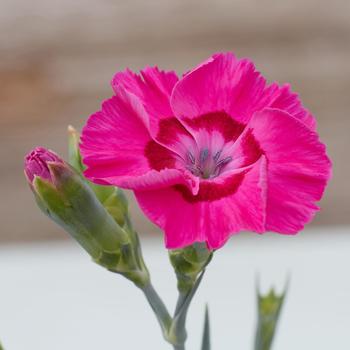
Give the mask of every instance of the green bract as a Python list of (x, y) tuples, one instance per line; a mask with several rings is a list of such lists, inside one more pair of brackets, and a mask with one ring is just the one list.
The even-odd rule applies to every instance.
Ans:
[(212, 251), (209, 251), (205, 243), (194, 243), (194, 244), (181, 249), (171, 250), (169, 252), (169, 257), (177, 276), (178, 283), (178, 287), (179, 291), (185, 293), (191, 290), (195, 283), (199, 275), (208, 264), (212, 258), (213, 254)]
[(258, 311), (258, 317), (256, 333), (255, 344), (255, 350), (270, 350), (273, 340), (282, 307), (286, 295), (288, 284), (287, 286), (282, 294), (278, 295), (273, 288), (272, 288), (267, 295), (263, 295), (257, 291)]
[(33, 190), (39, 207), (52, 219), (70, 233), (91, 256), (95, 262), (111, 271), (123, 274), (138, 285), (146, 285), (149, 280), (148, 272), (139, 253), (139, 248), (134, 236), (121, 227), (100, 202), (92, 189), (81, 176), (72, 167), (65, 163), (56, 163), (52, 162), (48, 164), (53, 181), (51, 182), (36, 176), (33, 183)]

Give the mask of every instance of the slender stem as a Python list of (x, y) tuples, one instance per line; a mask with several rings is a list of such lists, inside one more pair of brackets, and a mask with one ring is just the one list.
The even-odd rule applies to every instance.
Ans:
[[(164, 337), (166, 341), (170, 342), (169, 335), (168, 333), (172, 323), (172, 319), (166, 307), (158, 294), (154, 288), (151, 283), (142, 288), (146, 298), (155, 314), (159, 323)], [(175, 344), (173, 346), (174, 350), (185, 350), (184, 344)], [(180, 307), (183, 304), (181, 303)]]
[[(174, 321), (176, 317), (177, 319), (175, 333), (177, 339), (183, 341), (183, 349), (187, 337), (186, 324), (187, 309), (189, 305), (189, 302), (187, 306), (184, 310), (181, 310), (183, 307), (185, 303), (191, 292), (191, 290), (187, 292), (183, 292), (179, 291), (178, 297), (174, 314)], [(179, 317), (179, 315), (181, 311), (181, 315)]]
[(174, 345), (174, 350), (185, 350), (185, 343), (187, 336), (186, 325), (186, 321), (187, 309), (186, 307), (183, 311), (182, 309), (190, 293), (190, 291), (188, 292), (179, 292), (176, 306), (173, 319), (175, 320), (174, 324), (176, 324), (175, 329), (172, 329), (177, 340), (181, 342), (182, 343), (175, 346)]
[(172, 322), (172, 319), (165, 305), (151, 283), (142, 288), (142, 290), (147, 300), (150, 305), (156, 316), (162, 331), (164, 337), (166, 341), (169, 341), (168, 332)]
[(188, 293), (183, 292), (179, 292), (177, 301), (175, 309), (174, 316), (177, 315), (186, 299), (186, 298), (188, 294)]
[(185, 345), (183, 344), (181, 345), (174, 345), (174, 350), (185, 350)]
[(175, 350), (185, 350), (185, 342), (187, 337), (186, 326), (186, 319), (189, 307), (192, 300), (201, 282), (204, 275), (205, 269), (204, 269), (192, 287), (192, 288), (186, 291), (179, 291), (177, 303), (174, 315), (173, 320), (169, 334), (171, 338), (176, 339), (177, 343), (177, 347), (174, 347)]

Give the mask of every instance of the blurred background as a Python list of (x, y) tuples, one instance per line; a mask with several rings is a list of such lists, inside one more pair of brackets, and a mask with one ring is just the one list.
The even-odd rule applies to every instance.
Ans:
[[(37, 145), (48, 147), (66, 156), (66, 126), (71, 124), (80, 130), (89, 115), (98, 109), (102, 100), (111, 95), (110, 81), (114, 73), (127, 67), (137, 70), (147, 65), (157, 65), (165, 69), (174, 69), (181, 74), (217, 51), (233, 50), (238, 57), (251, 57), (259, 70), (271, 81), (290, 82), (295, 91), (299, 92), (303, 102), (316, 116), (321, 139), (327, 144), (329, 154), (334, 164), (334, 177), (321, 204), (322, 210), (312, 225), (339, 225), (350, 224), (350, 163), (349, 159), (350, 139), (349, 97), (350, 83), (350, 2), (346, 0), (323, 1), (319, 0), (288, 0), (284, 1), (262, 0), (147, 0), (89, 0), (83, 1), (1, 0), (0, 9), (0, 168), (0, 205), (1, 241), (65, 238), (65, 234), (49, 222), (33, 204), (33, 199), (24, 179), (22, 169), (23, 157), (28, 150)], [(135, 208), (135, 217), (143, 231), (151, 232), (155, 228), (147, 223)]]
[[(164, 69), (175, 69), (180, 75), (217, 51), (234, 51), (238, 57), (250, 57), (269, 81), (289, 82), (317, 119), (319, 132), (334, 165), (334, 176), (321, 203), (322, 209), (305, 233), (292, 240), (276, 235), (257, 236), (241, 235), (225, 248), (206, 287), (209, 292), (199, 300), (216, 299), (217, 319), (228, 309), (224, 301), (237, 296), (234, 302), (236, 318), (228, 318), (225, 325), (232, 324), (241, 342), (234, 348), (245, 349), (242, 338), (250, 334), (250, 325), (254, 316), (254, 275), (256, 267), (263, 268), (269, 283), (284, 274), (290, 267), (295, 277), (289, 308), (290, 318), (281, 332), (280, 349), (350, 349), (347, 328), (350, 322), (350, 305), (346, 304), (350, 290), (350, 282), (346, 281), (350, 259), (349, 251), (350, 203), (350, 0), (344, 0), (214, 0), (65, 0), (55, 1), (33, 0), (0, 0), (0, 269), (3, 293), (0, 300), (0, 338), (13, 346), (9, 349), (98, 349), (111, 334), (94, 333), (95, 324), (86, 324), (90, 319), (106, 319), (111, 309), (124, 313), (126, 323), (143, 322), (143, 316), (136, 320), (127, 320), (128, 310), (123, 298), (131, 298), (128, 283), (116, 285), (96, 267), (88, 263), (83, 252), (66, 239), (68, 235), (47, 219), (37, 208), (23, 175), (23, 156), (37, 144), (67, 156), (67, 125), (71, 124), (80, 130), (89, 115), (99, 109), (101, 101), (112, 94), (109, 83), (114, 73), (127, 67), (137, 70), (147, 65), (157, 65)], [(146, 251), (158, 277), (172, 274), (170, 269), (163, 271), (157, 262), (167, 258), (154, 251), (161, 248), (161, 235), (153, 225), (146, 220), (132, 200), (132, 214), (137, 227), (146, 241)], [(234, 274), (243, 283), (238, 287), (227, 289), (224, 283), (228, 263), (235, 267)], [(173, 298), (174, 285), (166, 278), (159, 283), (168, 299)], [(141, 338), (133, 337), (124, 323), (122, 330), (125, 339), (133, 339), (134, 346), (121, 348), (134, 349)], [(41, 343), (26, 325), (31, 322), (42, 332)], [(63, 318), (67, 337), (60, 337), (61, 331), (53, 331), (52, 327), (62, 328)], [(231, 338), (231, 329), (220, 327), (223, 338)], [(152, 335), (158, 337), (158, 329), (152, 319)], [(92, 338), (91, 342), (81, 343), (87, 332)], [(161, 339), (155, 338), (154, 345), (148, 348), (166, 349), (157, 346)], [(53, 312), (57, 316), (51, 324), (46, 322)], [(214, 278), (222, 288), (214, 291)], [(307, 347), (300, 344), (311, 334)], [(233, 249), (236, 244), (244, 250), (240, 253)], [(231, 348), (222, 341), (220, 350)], [(248, 311), (238, 309), (250, 302)], [(73, 321), (78, 317), (84, 318), (79, 325)], [(192, 325), (198, 328), (200, 324), (192, 319)], [(19, 327), (24, 340), (17, 337)], [(88, 302), (97, 308), (86, 309)], [(308, 305), (302, 313), (299, 305)], [(36, 312), (41, 320), (32, 319)], [(12, 307), (15, 296), (18, 307)], [(18, 241), (35, 243), (21, 245)], [(121, 292), (119, 301), (113, 299)], [(318, 333), (328, 338), (320, 339)]]

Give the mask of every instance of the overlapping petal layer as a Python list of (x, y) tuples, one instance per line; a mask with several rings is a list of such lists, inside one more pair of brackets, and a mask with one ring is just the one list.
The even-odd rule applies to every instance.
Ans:
[(80, 149), (86, 166), (85, 176), (97, 183), (107, 185), (116, 185), (124, 188), (139, 189), (147, 189), (163, 187), (179, 183), (186, 184), (195, 191), (198, 186), (197, 181), (188, 174), (174, 168), (157, 171), (151, 166), (145, 151), (147, 146), (153, 141), (149, 131), (149, 120), (146, 111), (138, 98), (119, 87), (117, 95), (104, 102), (101, 110), (91, 116), (83, 130)]
[(171, 106), (176, 116), (186, 123), (187, 120), (209, 113), (221, 111), (225, 112), (238, 122), (242, 123), (246, 123), (249, 119), (254, 111), (261, 109), (263, 103), (265, 84), (265, 79), (255, 69), (253, 63), (248, 60), (237, 60), (232, 53), (215, 55), (213, 59), (195, 69), (183, 77), (175, 86), (171, 98)]
[(285, 111), (291, 114), (305, 123), (311, 128), (315, 129), (315, 121), (311, 114), (302, 106), (297, 94), (292, 92), (288, 84), (280, 87), (276, 82), (267, 87), (265, 78), (256, 70), (254, 65), (250, 60), (246, 59), (239, 60), (231, 53), (218, 54), (184, 76), (175, 86), (171, 98), (171, 105), (173, 110), (178, 117), (186, 123), (190, 123), (192, 119), (204, 114), (220, 111), (225, 112), (238, 122), (246, 124), (255, 112), (267, 107), (277, 108)]
[(167, 248), (179, 248), (198, 241), (206, 242), (211, 249), (219, 248), (225, 243), (229, 236), (242, 230), (250, 230), (261, 233), (267, 230), (288, 234), (295, 234), (311, 219), (318, 208), (315, 202), (320, 200), (330, 175), (331, 164), (315, 130), (315, 119), (302, 105), (297, 94), (293, 93), (288, 85), (279, 86), (276, 82), (269, 86), (250, 60), (239, 60), (231, 53), (217, 54), (186, 74), (179, 81), (175, 73), (161, 71), (156, 68), (146, 68), (138, 75), (128, 70), (116, 74), (112, 82), (116, 95), (105, 102), (101, 110), (90, 117), (83, 131), (81, 149), (84, 162), (87, 166), (85, 175), (94, 182), (114, 185), (133, 190), (142, 209), (148, 217), (165, 231)]
[(172, 71), (165, 72), (160, 70), (156, 67), (147, 67), (141, 71), (139, 76), (128, 69), (123, 72), (118, 72), (114, 77), (112, 81), (112, 86), (117, 95), (119, 87), (121, 87), (138, 97), (138, 98), (142, 103), (150, 118), (150, 130), (153, 135), (157, 134), (160, 120), (174, 116), (170, 104), (170, 96), (174, 86), (178, 80), (176, 73)]
[(325, 147), (319, 140), (317, 133), (309, 129), (304, 123), (285, 112), (275, 109), (266, 109), (255, 114), (247, 126), (247, 130), (251, 130), (264, 153), (268, 161), (267, 172), (267, 190), (266, 229), (282, 233), (291, 234), (296, 233), (302, 229), (313, 217), (318, 208), (314, 203), (321, 199), (323, 193), (331, 172), (331, 163), (327, 156)]
[(258, 232), (265, 232), (266, 184), (266, 163), (263, 157), (252, 166), (226, 175), (225, 178), (218, 178), (213, 181), (201, 181), (198, 195), (191, 194), (186, 187), (174, 186), (153, 191), (134, 191), (140, 206), (149, 219), (154, 222), (165, 231), (167, 248), (171, 249), (185, 246), (197, 241), (206, 242), (211, 249), (216, 249), (223, 245), (231, 234), (244, 230), (252, 230)]
[(276, 83), (272, 83), (265, 91), (265, 95), (269, 97), (264, 107), (276, 108), (287, 112), (301, 121), (311, 129), (314, 130), (316, 129), (316, 121), (309, 111), (304, 108), (297, 94), (292, 92), (289, 84), (285, 84), (282, 86), (280, 86)]

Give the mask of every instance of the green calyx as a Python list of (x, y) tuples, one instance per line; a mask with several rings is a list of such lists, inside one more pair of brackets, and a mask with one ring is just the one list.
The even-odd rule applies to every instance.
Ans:
[(177, 277), (178, 283), (178, 290), (182, 293), (186, 293), (192, 289), (199, 275), (209, 263), (212, 260), (213, 252), (208, 249), (205, 243), (194, 243), (194, 244), (181, 249), (171, 250), (169, 251), (169, 255), (171, 263), (174, 268)]
[(33, 189), (39, 207), (52, 219), (69, 233), (90, 255), (95, 262), (109, 270), (122, 274), (140, 286), (149, 283), (148, 272), (139, 253), (139, 248), (135, 241), (134, 236), (121, 227), (100, 202), (92, 189), (76, 171), (66, 163), (50, 163), (48, 165), (54, 182), (49, 182), (39, 177), (34, 178)]
[(186, 328), (185, 328), (187, 313), (192, 300), (199, 286), (204, 274), (206, 266), (208, 265), (212, 258), (213, 252), (208, 249), (205, 243), (199, 243), (199, 242), (180, 249), (169, 250), (169, 257), (177, 277), (177, 285), (179, 294), (172, 322), (167, 334), (168, 335), (167, 340), (174, 345), (174, 349), (183, 350), (187, 335)]
[(118, 257), (118, 269), (112, 268), (116, 261), (116, 256), (105, 252), (95, 259), (96, 262), (114, 272), (120, 273), (134, 282), (141, 287), (145, 285), (149, 282), (149, 274), (143, 260), (139, 239), (131, 224), (129, 216), (128, 201), (123, 191), (113, 186), (105, 186), (92, 183), (83, 176), (84, 167), (79, 147), (80, 139), (79, 133), (71, 126), (68, 127), (69, 141), (68, 145), (69, 151), (69, 163), (82, 177), (85, 183), (93, 192), (95, 196), (109, 215), (123, 231), (127, 237), (127, 241), (120, 245), (120, 254)]
[(273, 288), (272, 288), (267, 295), (264, 296), (260, 295), (258, 297), (259, 308), (261, 316), (261, 317), (270, 318), (278, 313), (282, 303), (284, 296), (284, 295), (278, 296), (280, 295), (277, 295)]
[(130, 226), (130, 223), (128, 209), (128, 203), (126, 197), (124, 193), (121, 189), (111, 186), (106, 186), (98, 185), (88, 182), (89, 186), (90, 186), (101, 203), (118, 224), (123, 227), (126, 226)]

